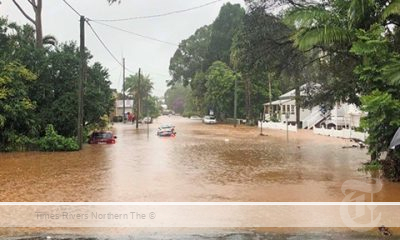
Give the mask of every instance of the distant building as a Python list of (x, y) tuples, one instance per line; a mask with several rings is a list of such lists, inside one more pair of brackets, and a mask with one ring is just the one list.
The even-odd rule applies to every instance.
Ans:
[[(116, 100), (115, 107), (115, 111), (116, 115), (114, 116), (123, 116), (123, 100)], [(125, 100), (125, 113), (129, 113), (128, 112), (132, 113), (134, 108), (134, 100)]]

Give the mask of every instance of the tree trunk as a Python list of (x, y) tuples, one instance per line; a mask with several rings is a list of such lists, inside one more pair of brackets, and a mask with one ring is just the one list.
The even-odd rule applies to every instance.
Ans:
[(385, 177), (392, 181), (399, 182), (400, 180), (400, 156), (399, 149), (394, 149), (396, 150), (389, 150), (387, 154), (386, 158), (382, 163), (382, 169)]
[(33, 7), (35, 12), (35, 19), (36, 37), (36, 47), (39, 48), (43, 48), (43, 39), (42, 20), (41, 14), (42, 10), (42, 0), (37, 0), (37, 4), (36, 7)]
[(32, 0), (28, 0), (28, 1), (31, 5), (34, 11), (35, 15), (34, 19), (28, 15), (25, 11), (19, 4), (16, 0), (12, 0), (15, 5), (19, 10), (25, 17), (28, 20), (35, 26), (36, 38), (36, 47), (38, 48), (42, 48), (43, 46), (43, 38), (42, 21), (41, 17), (42, 7), (42, 0)]

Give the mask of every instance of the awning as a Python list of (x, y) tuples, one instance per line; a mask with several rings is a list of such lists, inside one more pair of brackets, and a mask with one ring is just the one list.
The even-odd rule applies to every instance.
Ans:
[(400, 145), (400, 128), (398, 128), (398, 129), (391, 141), (389, 148), (391, 149), (395, 149), (396, 146)]

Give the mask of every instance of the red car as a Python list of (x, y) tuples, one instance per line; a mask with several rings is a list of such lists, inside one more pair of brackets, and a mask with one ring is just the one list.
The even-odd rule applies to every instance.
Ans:
[(114, 134), (110, 131), (96, 131), (92, 133), (89, 138), (89, 144), (115, 144), (116, 142), (116, 140), (115, 140), (117, 137), (113, 135)]

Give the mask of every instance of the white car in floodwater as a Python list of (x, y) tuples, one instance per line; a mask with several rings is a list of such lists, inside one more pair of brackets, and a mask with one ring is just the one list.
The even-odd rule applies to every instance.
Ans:
[(203, 122), (203, 123), (208, 124), (215, 124), (217, 123), (216, 118), (215, 116), (206, 115), (205, 117), (204, 115)]

